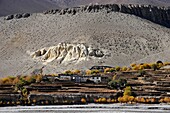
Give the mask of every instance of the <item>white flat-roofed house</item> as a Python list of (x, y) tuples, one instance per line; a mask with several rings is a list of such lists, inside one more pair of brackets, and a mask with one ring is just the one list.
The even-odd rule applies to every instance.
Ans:
[(97, 75), (96, 76), (94, 75), (95, 76), (90, 76), (90, 78), (89, 79), (94, 82), (96, 83), (100, 83), (101, 81), (101, 76)]
[(73, 75), (67, 74), (59, 74), (58, 77), (60, 80), (70, 80), (71, 82), (72, 76)]
[(87, 82), (88, 80), (93, 82), (96, 83), (100, 83), (101, 81), (102, 80), (100, 75), (92, 75), (88, 76), (82, 76), (81, 78), (81, 82)]

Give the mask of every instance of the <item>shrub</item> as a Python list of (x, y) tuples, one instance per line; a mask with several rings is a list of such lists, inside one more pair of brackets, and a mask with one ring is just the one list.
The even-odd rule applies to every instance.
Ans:
[(137, 65), (134, 63), (129, 66), (134, 67)]
[(124, 88), (127, 84), (127, 80), (125, 79), (119, 79), (118, 81), (120, 88)]
[(136, 66), (132, 67), (132, 70), (139, 70), (139, 66), (135, 65)]
[(126, 96), (131, 96), (132, 92), (131, 94), (131, 87), (129, 86), (128, 85), (125, 89), (125, 90), (123, 95)]
[(112, 78), (112, 80), (116, 80), (117, 76), (116, 73)]
[(13, 84), (13, 82), (14, 78), (9, 76), (8, 77), (2, 78), (0, 81), (1, 84)]
[(35, 76), (26, 76), (24, 80), (28, 83), (26, 84), (35, 83), (36, 79), (35, 80)]
[(16, 77), (12, 76), (8, 76), (9, 79), (13, 81)]
[(37, 83), (41, 82), (43, 77), (42, 75), (37, 75), (35, 79)]
[(165, 65), (162, 63), (157, 63), (157, 69), (159, 69)]
[(150, 65), (145, 63), (144, 65), (143, 63), (144, 69), (151, 69), (151, 66)]
[(164, 103), (164, 99), (162, 97), (159, 101), (160, 103)]
[(128, 68), (125, 66), (123, 68), (122, 66), (122, 71), (127, 71)]
[(23, 88), (22, 90), (22, 94), (25, 96), (29, 95), (28, 94), (28, 92), (26, 88)]
[(1, 80), (1, 84), (5, 84), (9, 82), (9, 79), (7, 78), (1, 78), (0, 82)]
[(72, 74), (72, 71), (68, 70), (63, 73), (67, 74)]
[(118, 102), (123, 103), (133, 102), (135, 98), (132, 96), (124, 95), (123, 97), (119, 97), (118, 100)]
[(86, 73), (88, 75), (92, 74), (91, 73), (91, 70), (87, 70)]
[(82, 103), (86, 103), (86, 99), (84, 98), (82, 98), (81, 101)]
[(151, 98), (150, 102), (153, 103), (157, 102), (156, 101), (156, 99), (155, 98)]
[(170, 65), (170, 62), (164, 62), (164, 64), (165, 66)]
[(32, 102), (35, 104), (37, 101), (34, 99)]
[(156, 64), (163, 64), (163, 62), (161, 61), (157, 61)]
[(102, 103), (106, 103), (107, 101), (107, 99), (106, 98), (102, 98), (101, 101)]
[(104, 71), (104, 73), (105, 73), (109, 72), (110, 68), (106, 68)]
[(133, 96), (129, 96), (128, 99), (129, 102), (133, 102), (135, 98)]
[(165, 97), (164, 100), (165, 103), (170, 103), (170, 97)]
[(132, 70), (132, 68), (127, 68), (127, 72), (128, 71)]
[(120, 71), (122, 69), (118, 66), (116, 66), (115, 70), (118, 71)]
[(116, 103), (117, 101), (117, 99), (111, 99), (112, 104), (113, 103)]
[(142, 66), (141, 64), (139, 67), (139, 70), (143, 70), (144, 68), (143, 64)]
[(158, 69), (157, 66), (157, 64), (152, 64), (151, 67), (154, 71)]
[[(121, 79), (117, 80), (113, 80), (108, 83), (108, 86), (112, 89), (121, 89), (125, 87), (127, 83), (127, 80), (125, 79)], [(115, 74), (115, 76), (116, 76), (116, 75)]]
[(104, 73), (113, 72), (115, 71), (115, 68), (106, 68), (104, 71)]
[(140, 102), (143, 103), (145, 103), (146, 102), (145, 98), (140, 98)]
[(124, 98), (120, 97), (118, 98), (118, 102), (123, 103), (123, 99)]
[(73, 74), (78, 74), (82, 71), (78, 70), (75, 70), (74, 69)]
[(14, 85), (18, 83), (19, 81), (19, 77), (16, 77), (13, 81), (13, 83)]
[(97, 74), (101, 72), (98, 70), (91, 70), (91, 74)]
[(20, 89), (25, 85), (29, 83), (25, 80), (24, 79), (22, 76), (19, 80), (19, 81), (16, 85), (17, 88)]
[(107, 103), (111, 103), (112, 101), (113, 100), (109, 98), (108, 100), (107, 98)]
[(139, 70), (139, 75), (142, 76), (146, 74), (146, 71), (142, 70)]
[(117, 89), (118, 88), (118, 84), (117, 81), (113, 80), (109, 82), (108, 85), (111, 89)]

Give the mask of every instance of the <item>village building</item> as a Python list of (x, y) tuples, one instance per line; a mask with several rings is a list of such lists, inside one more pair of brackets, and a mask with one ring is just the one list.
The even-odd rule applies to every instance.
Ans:
[(97, 83), (101, 83), (102, 82), (102, 78), (101, 75), (90, 75), (88, 76), (84, 75), (70, 74), (59, 74), (58, 76), (59, 80), (68, 80), (72, 81), (76, 83), (86, 83), (91, 81), (92, 82)]
[(70, 80), (70, 82), (73, 76), (73, 74), (59, 74), (58, 77), (60, 80)]

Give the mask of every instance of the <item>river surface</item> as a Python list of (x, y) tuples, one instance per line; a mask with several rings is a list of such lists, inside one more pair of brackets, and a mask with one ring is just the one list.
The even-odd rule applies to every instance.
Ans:
[(133, 105), (125, 104), (89, 104), (87, 105), (69, 105), (51, 106), (26, 106), (8, 107), (0, 107), (0, 113), (170, 113), (170, 105), (158, 105), (160, 104), (155, 105), (137, 104)]

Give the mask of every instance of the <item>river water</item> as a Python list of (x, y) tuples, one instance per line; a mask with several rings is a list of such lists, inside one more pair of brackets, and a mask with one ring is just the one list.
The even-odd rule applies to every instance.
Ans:
[(0, 109), (0, 113), (170, 113), (170, 105), (155, 105), (137, 104), (133, 105), (123, 104), (90, 104), (86, 105), (69, 105), (51, 106), (26, 106), (8, 107), (1, 107)]

